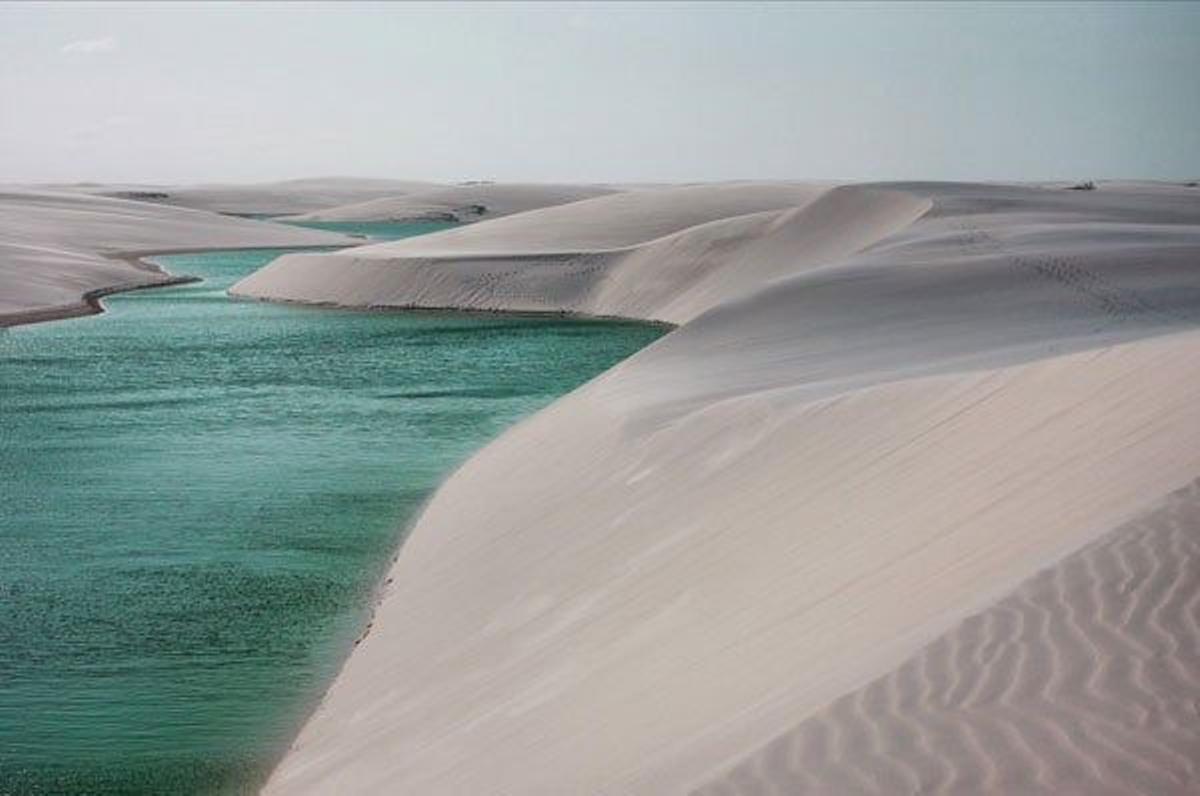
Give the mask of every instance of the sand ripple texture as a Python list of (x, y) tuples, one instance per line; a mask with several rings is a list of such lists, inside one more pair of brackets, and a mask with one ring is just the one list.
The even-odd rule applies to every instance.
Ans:
[(1200, 792), (1200, 481), (1169, 496), (1160, 506), (1030, 579), (1007, 598), (962, 622), (888, 675), (835, 701), (694, 793), (698, 796), (813, 794), (1180, 794)]

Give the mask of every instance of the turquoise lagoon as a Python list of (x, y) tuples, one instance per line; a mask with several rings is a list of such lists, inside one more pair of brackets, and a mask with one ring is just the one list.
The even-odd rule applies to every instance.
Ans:
[[(203, 283), (115, 295), (103, 316), (15, 328), (0, 334), (0, 793), (238, 793), (255, 791), (364, 625), (375, 586), (422, 502), (453, 467), (500, 431), (651, 342), (663, 331), (647, 325), (514, 316), (333, 311), (229, 300), (225, 288), (281, 252), (237, 251), (156, 258), (172, 273), (198, 275)], [(392, 238), (431, 230), (424, 224), (373, 232)]]

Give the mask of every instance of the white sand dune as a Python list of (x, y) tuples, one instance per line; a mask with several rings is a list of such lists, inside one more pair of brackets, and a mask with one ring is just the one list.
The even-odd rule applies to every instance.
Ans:
[[(739, 783), (752, 772), (759, 790), (793, 793), (794, 766), (765, 759), (861, 690), (884, 677), (886, 698), (913, 702), (963, 687), (955, 675), (991, 689), (1015, 664), (1003, 653), (907, 687), (906, 663), (957, 636), (968, 616), (1030, 600), (1028, 578), (1086, 547), (1200, 476), (1200, 197), (1187, 188), (1075, 191), (1019, 186), (908, 183), (870, 186), (743, 184), (637, 191), (524, 213), (422, 238), (320, 255), (287, 255), (235, 286), (241, 296), (338, 304), (561, 311), (655, 319), (680, 325), (665, 338), (511, 430), (467, 462), (435, 495), (400, 552), (372, 627), (269, 782), (267, 793), (666, 794)], [(1186, 578), (1156, 565), (1132, 565), (1094, 620), (1073, 594), (1050, 601), (1091, 630), (1042, 633), (1041, 660), (1063, 662), (1051, 694), (1060, 712), (1043, 718), (1004, 695), (952, 719), (971, 726), (955, 737), (1006, 736), (988, 760), (952, 746), (907, 765), (899, 757), (939, 730), (867, 711), (871, 750), (887, 750), (852, 781), (869, 788), (885, 772), (912, 769), (891, 793), (925, 779), (949, 792), (1005, 791), (1013, 781), (1040, 787), (1198, 787), (1181, 758), (1194, 741), (1179, 712), (1148, 719), (1138, 708), (1162, 697), (1161, 686), (1113, 671), (1148, 658), (1171, 671), (1182, 710), (1200, 698), (1194, 676), (1195, 621), (1155, 619), (1129, 580), (1172, 581), (1172, 611), (1194, 612), (1199, 595), (1188, 558), (1179, 558)], [(1045, 747), (1031, 772), (1016, 751), (1067, 721), (1087, 666), (1097, 673), (1083, 698), (1102, 702), (1084, 726), (1105, 728), (1068, 748)], [(814, 792), (838, 793), (852, 741), (835, 739), (832, 753), (798, 748), (834, 772)], [(1150, 633), (1162, 644), (1131, 658), (1129, 632)], [(1187, 550), (1188, 514), (1165, 548)], [(1033, 657), (1013, 688), (1032, 687), (1039, 665)], [(1120, 608), (1154, 627), (1125, 629)], [(1109, 748), (1126, 739), (1132, 768)], [(1017, 730), (997, 730), (990, 722), (1001, 713)]]
[[(716, 270), (737, 268), (739, 263), (718, 254), (732, 248), (753, 247), (765, 238), (780, 239), (780, 229), (802, 226), (803, 207), (823, 196), (824, 189), (806, 184), (727, 184), (629, 192), (533, 211), (436, 234), (351, 249), (336, 260), (298, 256), (282, 258), (234, 286), (232, 294), (260, 298), (342, 304), (350, 306), (448, 307), (497, 310), (564, 311), (675, 321), (715, 298), (683, 297), (683, 292), (710, 293)], [(920, 214), (926, 203), (903, 194), (859, 191), (888, 206), (904, 204), (909, 214)], [(755, 285), (753, 273), (735, 280)], [(668, 305), (694, 305), (667, 312)], [(912, 219), (900, 211), (897, 224)]]
[(437, 187), (436, 183), (409, 180), (345, 177), (318, 177), (263, 183), (245, 183), (178, 185), (110, 184), (87, 183), (30, 186), (38, 190), (79, 193), (163, 204), (235, 215), (282, 215), (297, 214), (385, 197), (392, 197)]
[(342, 245), (354, 240), (340, 235), (227, 217), (199, 211), (72, 193), (8, 189), (0, 192), (0, 326), (94, 312), (92, 298), (103, 293), (167, 282), (170, 276), (137, 262), (135, 255), (153, 252), (245, 247)]
[(417, 191), (401, 196), (390, 196), (315, 211), (288, 218), (297, 221), (399, 221), (440, 220), (464, 223), (494, 218), (551, 206), (559, 205), (613, 193), (616, 189), (595, 185), (573, 185), (506, 183), (471, 183)]

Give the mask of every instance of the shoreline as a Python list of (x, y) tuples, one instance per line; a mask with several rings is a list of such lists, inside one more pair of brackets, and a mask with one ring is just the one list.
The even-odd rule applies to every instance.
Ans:
[(320, 251), (339, 247), (322, 245), (298, 246), (253, 245), (249, 246), (238, 246), (169, 248), (118, 252), (102, 255), (107, 259), (126, 263), (136, 270), (149, 273), (162, 278), (156, 280), (130, 284), (105, 286), (89, 290), (81, 295), (79, 301), (73, 304), (0, 314), (0, 329), (104, 314), (106, 310), (101, 299), (122, 293), (201, 282), (203, 278), (186, 275), (175, 275), (150, 260), (154, 257), (187, 254), (199, 254), (225, 251), (278, 249), (290, 252)]
[[(500, 431), (497, 436), (471, 451), (453, 468), (444, 474), (407, 521), (397, 529), (395, 548), (380, 567), (380, 573), (362, 604), (362, 619), (337, 654), (333, 673), (298, 713), (299, 718), (288, 739), (266, 768), (259, 784), (260, 791), (264, 788), (279, 765), (291, 752), (299, 734), (325, 702), (327, 695), (358, 648), (371, 636), (378, 615), (395, 581), (392, 570), (400, 558), (406, 543), (443, 485), (482, 451), (502, 437), (543, 412), (550, 410), (570, 395), (605, 375), (645, 349), (636, 351), (570, 392), (558, 396), (532, 415), (520, 418)], [(302, 309), (368, 313), (423, 314), (512, 317), (545, 320), (560, 319), (587, 322), (608, 322), (648, 326), (666, 330), (663, 335), (648, 345), (653, 346), (677, 329), (678, 325), (663, 321), (619, 316), (598, 316), (576, 313), (478, 309), (466, 307), (361, 307), (274, 300), (227, 294), (227, 299), (236, 302), (275, 304)]]
[(169, 205), (34, 186), (15, 187), (0, 193), (0, 213), (6, 220), (0, 239), (0, 294), (5, 299), (0, 310), (0, 328), (98, 314), (98, 300), (117, 291), (171, 283), (172, 276), (142, 258), (164, 255), (232, 249), (304, 249), (339, 248), (360, 245), (360, 240), (341, 234), (289, 225), (261, 222)]
[[(177, 276), (156, 268), (162, 279), (133, 284), (109, 286), (93, 289), (82, 294), (78, 303), (59, 307), (53, 307), (0, 315), (0, 329), (12, 328), (40, 323), (101, 315), (106, 312), (102, 299), (108, 296), (129, 292), (187, 284), (202, 281), (199, 277), (181, 275)], [(144, 267), (138, 270), (149, 270)]]
[(274, 304), (282, 306), (351, 312), (471, 315), (538, 319), (543, 320), (563, 319), (567, 320), (624, 323), (650, 326), (670, 331), (679, 328), (680, 324), (664, 320), (650, 319), (630, 315), (598, 314), (568, 310), (495, 309), (457, 305), (434, 306), (430, 305), (373, 305), (367, 306), (329, 302), (321, 302), (260, 297), (228, 293), (229, 300), (237, 302)]

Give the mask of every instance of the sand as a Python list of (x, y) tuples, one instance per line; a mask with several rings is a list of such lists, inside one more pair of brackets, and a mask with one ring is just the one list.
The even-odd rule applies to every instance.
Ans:
[[(780, 226), (793, 227), (803, 208), (823, 195), (823, 187), (799, 184), (731, 184), (628, 192), (515, 215), (426, 236), (356, 248), (336, 259), (296, 256), (280, 259), (234, 286), (234, 295), (292, 301), (330, 302), (350, 306), (435, 307), (530, 311), (565, 311), (677, 322), (681, 314), (639, 305), (685, 302), (684, 291), (703, 291), (718, 269), (736, 270), (741, 263), (715, 253), (757, 244)], [(905, 204), (919, 214), (924, 201), (891, 192), (886, 199)], [(753, 274), (735, 281), (753, 285)]]
[(435, 220), (469, 223), (587, 199), (615, 192), (613, 188), (602, 186), (506, 183), (471, 183), (415, 191), (401, 196), (390, 196), (314, 211), (289, 218), (298, 221), (408, 221)]
[(409, 180), (345, 177), (319, 177), (264, 183), (241, 183), (178, 185), (89, 183), (35, 185), (26, 187), (38, 190), (78, 193), (177, 206), (235, 215), (292, 215), (385, 197), (393, 197), (437, 187), (436, 183)]
[(335, 234), (234, 218), (195, 210), (68, 192), (8, 188), (0, 190), (0, 326), (87, 314), (97, 311), (96, 297), (115, 291), (168, 283), (173, 277), (138, 261), (137, 256), (159, 252), (231, 248), (345, 245), (354, 239)]
[(883, 678), (836, 700), (696, 792), (704, 796), (797, 793), (884, 794), (903, 793), (1194, 794), (1200, 775), (1200, 724), (1192, 696), (1200, 685), (1200, 615), (1195, 602), (1200, 589), (1200, 482), (1194, 481), (1124, 525), (1024, 582), (1014, 593), (957, 625)]
[(1200, 478), (1200, 192), (1179, 186), (1102, 185), (1094, 192), (1035, 186), (917, 183), (845, 186), (743, 183), (639, 190), (509, 216), (430, 236), (325, 254), (286, 255), (234, 287), (243, 297), (367, 306), (559, 311), (660, 320), (679, 326), (658, 342), (504, 434), (467, 462), (439, 489), (400, 550), (372, 626), (266, 787), (266, 793), (576, 794), (948, 792), (1196, 792), (1198, 658), (1195, 494), (1169, 495)]

